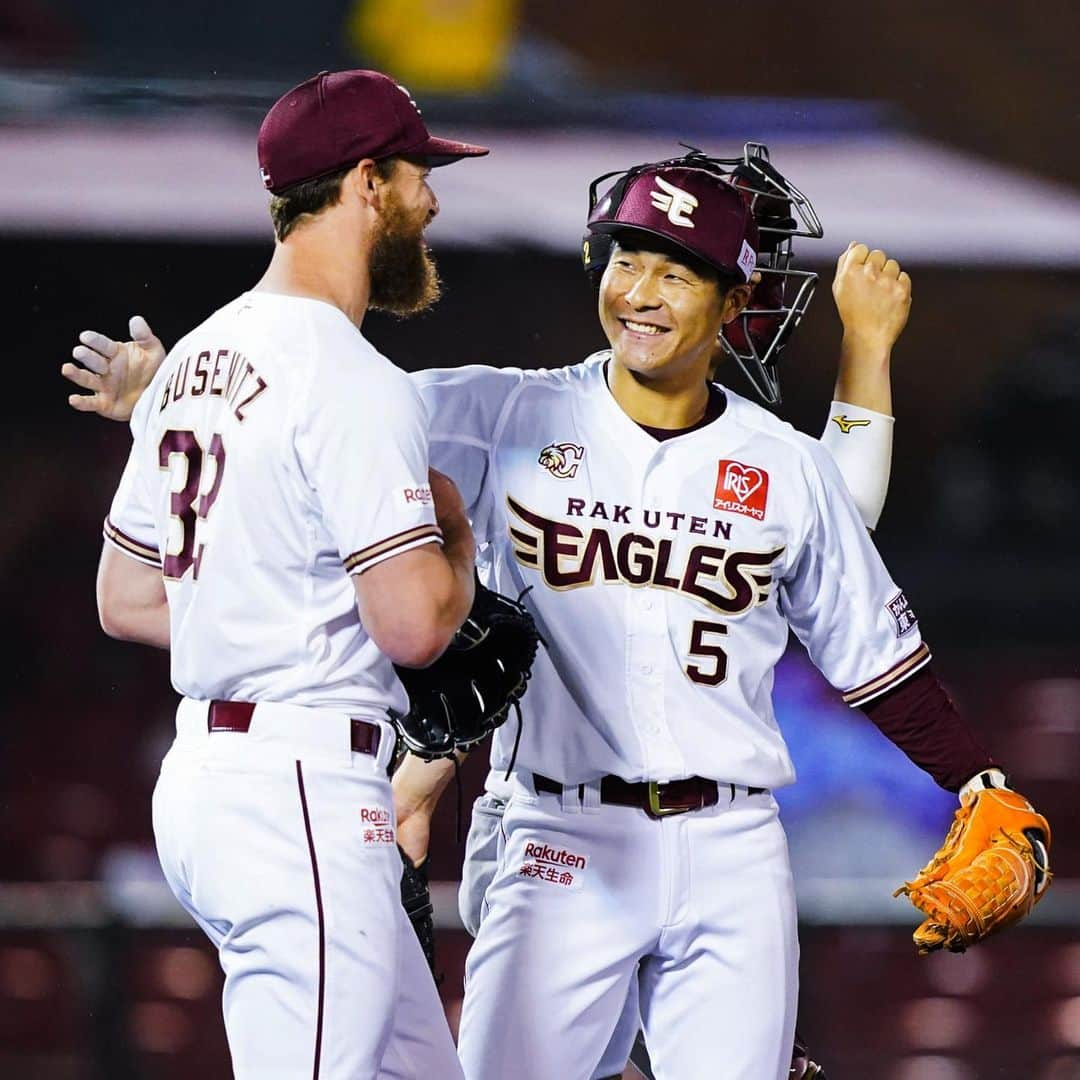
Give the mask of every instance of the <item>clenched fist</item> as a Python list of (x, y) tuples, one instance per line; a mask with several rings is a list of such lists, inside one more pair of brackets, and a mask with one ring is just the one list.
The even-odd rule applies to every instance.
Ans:
[(902, 271), (897, 261), (878, 249), (870, 250), (866, 244), (852, 242), (840, 256), (833, 285), (833, 294), (846, 336), (869, 348), (890, 350), (906, 325), (911, 305), (911, 281), (909, 275)]

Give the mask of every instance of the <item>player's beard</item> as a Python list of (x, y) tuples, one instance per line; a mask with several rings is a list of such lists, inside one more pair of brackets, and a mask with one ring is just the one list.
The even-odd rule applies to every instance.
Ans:
[(442, 292), (435, 262), (426, 245), (423, 235), (426, 219), (416, 222), (412, 220), (395, 196), (390, 193), (371, 253), (369, 307), (404, 318), (428, 310), (438, 299)]

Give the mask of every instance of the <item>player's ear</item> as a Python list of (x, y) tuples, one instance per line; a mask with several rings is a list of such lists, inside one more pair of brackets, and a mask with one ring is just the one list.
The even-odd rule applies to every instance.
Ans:
[(380, 200), (380, 193), (384, 182), (378, 173), (376, 164), (373, 159), (367, 158), (360, 161), (344, 178), (343, 187), (367, 206), (378, 207)]
[(753, 289), (750, 283), (738, 284), (730, 288), (723, 299), (723, 308), (722, 323), (727, 324), (734, 320), (745, 308), (749, 302)]

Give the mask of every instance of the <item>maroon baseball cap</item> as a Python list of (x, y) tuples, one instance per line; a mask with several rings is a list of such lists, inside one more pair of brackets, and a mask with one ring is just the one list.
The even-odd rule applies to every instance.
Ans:
[(287, 92), (273, 105), (262, 122), (258, 138), (258, 159), (265, 188), (277, 194), (305, 180), (313, 179), (365, 158), (378, 159), (400, 154), (422, 157), (432, 166), (446, 165), (465, 157), (489, 154), (489, 148), (430, 136), (417, 105), (406, 90), (385, 74), (367, 69), (320, 73)]
[(677, 166), (645, 168), (628, 180), (620, 200), (618, 194), (619, 182), (598, 202), (588, 222), (589, 230), (613, 234), (628, 230), (664, 238), (720, 271), (749, 281), (755, 269), (759, 237), (751, 207), (738, 191), (723, 178), (701, 169)]

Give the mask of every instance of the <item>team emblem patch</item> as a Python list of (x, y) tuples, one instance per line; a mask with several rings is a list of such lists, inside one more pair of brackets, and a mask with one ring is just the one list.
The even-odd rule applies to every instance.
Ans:
[(898, 638), (906, 635), (918, 625), (918, 619), (904, 593), (901, 592), (887, 602), (886, 607), (894, 621)]
[(765, 516), (769, 482), (768, 473), (761, 469), (732, 460), (721, 460), (718, 464), (718, 473), (713, 505), (714, 509), (751, 517), (761, 522)]
[(584, 871), (587, 865), (587, 856), (576, 854), (564, 848), (557, 848), (544, 843), (526, 842), (524, 856), (518, 871), (518, 877), (542, 881), (562, 888), (571, 889), (580, 888)]
[(574, 477), (585, 452), (585, 447), (568, 442), (561, 442), (551, 444), (542, 449), (538, 458), (538, 464), (549, 471), (556, 478), (569, 479)]
[(751, 278), (756, 267), (756, 254), (751, 246), (744, 240), (742, 243), (740, 254), (737, 260), (737, 264), (743, 272), (747, 281)]
[(700, 204), (695, 196), (658, 176), (654, 180), (659, 190), (650, 191), (650, 196), (653, 207), (665, 214), (672, 224), (684, 228), (694, 228), (695, 225), (690, 216)]
[(394, 845), (396, 841), (389, 811), (381, 807), (362, 807), (360, 811), (360, 818), (362, 825), (362, 840), (364, 845), (369, 847)]

